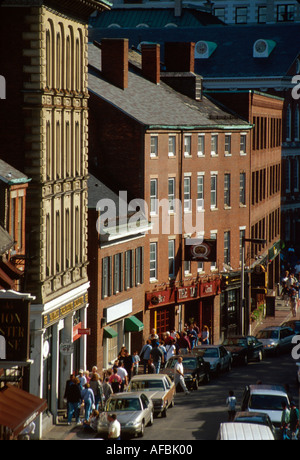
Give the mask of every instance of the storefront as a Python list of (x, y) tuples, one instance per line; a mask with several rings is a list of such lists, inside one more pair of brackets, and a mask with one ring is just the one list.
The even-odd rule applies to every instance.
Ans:
[(30, 342), (32, 364), (30, 371), (30, 392), (47, 401), (47, 412), (40, 417), (37, 423), (36, 438), (40, 437), (43, 430), (56, 421), (58, 409), (64, 407), (64, 395), (66, 383), (72, 373), (77, 374), (80, 368), (86, 369), (86, 334), (78, 334), (79, 328), (84, 328), (87, 323), (86, 319), (88, 304), (88, 297), (87, 290), (90, 283), (86, 283), (81, 286), (43, 305), (32, 304), (30, 312)]
[(103, 322), (105, 325), (103, 329), (103, 368), (106, 369), (111, 368), (114, 362), (117, 358), (120, 350), (122, 346), (125, 346), (130, 354), (137, 350), (140, 351), (143, 341), (142, 333), (144, 326), (142, 320), (142, 311), (133, 315), (133, 299), (131, 298), (124, 301), (106, 308), (104, 309), (103, 314), (104, 315)]
[(220, 303), (221, 301), (220, 310), (221, 308), (220, 331), (220, 335), (221, 341), (228, 337), (234, 335), (240, 334), (241, 332), (242, 313), (240, 308), (241, 304), (241, 273), (229, 273), (222, 276), (222, 284), (221, 282), (222, 289)]

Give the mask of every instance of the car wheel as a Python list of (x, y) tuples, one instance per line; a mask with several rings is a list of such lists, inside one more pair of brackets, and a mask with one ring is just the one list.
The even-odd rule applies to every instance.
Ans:
[(145, 423), (146, 422), (142, 421), (141, 429), (139, 433), (138, 434), (139, 437), (143, 437), (144, 435), (145, 427)]

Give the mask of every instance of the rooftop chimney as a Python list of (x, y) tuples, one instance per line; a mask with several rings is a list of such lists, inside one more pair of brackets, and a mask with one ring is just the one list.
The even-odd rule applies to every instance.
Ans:
[(142, 54), (142, 70), (143, 76), (152, 82), (156, 84), (160, 84), (160, 44), (143, 44), (141, 48)]
[(165, 42), (165, 53), (164, 60), (167, 73), (168, 72), (194, 72), (194, 61), (195, 43), (191, 42)]
[(128, 87), (128, 39), (123, 39), (105, 38), (101, 40), (101, 55), (102, 61), (101, 66), (103, 77), (119, 88), (124, 89)]

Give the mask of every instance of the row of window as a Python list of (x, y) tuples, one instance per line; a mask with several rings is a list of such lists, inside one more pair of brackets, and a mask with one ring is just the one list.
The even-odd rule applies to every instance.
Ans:
[(281, 146), (281, 141), (282, 133), (281, 135), (282, 127), (282, 123), (281, 119), (277, 118), (271, 118), (254, 116), (253, 118), (254, 128), (252, 132), (252, 142), (253, 150), (258, 150), (272, 148)]
[[(272, 212), (266, 217), (262, 218), (259, 222), (251, 226), (251, 238), (260, 239), (264, 239), (270, 243), (276, 238), (280, 236), (280, 209), (278, 208)], [(259, 245), (258, 250), (260, 251), (265, 245)], [(257, 249), (254, 245), (254, 250)]]
[(258, 204), (263, 201), (268, 197), (270, 197), (280, 192), (281, 172), (281, 164), (277, 164), (257, 171), (252, 172), (252, 205)]
[[(159, 259), (161, 259), (161, 254), (158, 254), (159, 247), (157, 242), (150, 242), (150, 281), (154, 282), (158, 280), (158, 267)], [(175, 239), (169, 239), (168, 244), (168, 274), (169, 278), (174, 278), (178, 269), (176, 265), (176, 256), (177, 252)], [(231, 242), (232, 236), (230, 231), (225, 231), (223, 235), (224, 251), (224, 263), (230, 265), (231, 259)], [(241, 265), (242, 257), (242, 238), (245, 237), (245, 228), (240, 228), (239, 233), (239, 259)], [(184, 261), (184, 275), (188, 277), (191, 273), (191, 261)], [(197, 265), (197, 271), (200, 273), (204, 271), (204, 262), (195, 262)], [(212, 271), (217, 270), (217, 262), (211, 262), (210, 265)], [(212, 239), (217, 239), (217, 232), (211, 232), (210, 237)], [(181, 259), (177, 259), (181, 264)]]
[(298, 105), (297, 105), (292, 114), (292, 109), (290, 105), (288, 105), (286, 113), (286, 141), (292, 141), (290, 140), (299, 141), (300, 139), (300, 110)]
[[(276, 14), (276, 18), (277, 22), (294, 22), (295, 18), (296, 9), (294, 4), (283, 4), (277, 5)], [(250, 9), (246, 6), (240, 6), (235, 8), (234, 13), (234, 19), (236, 24), (247, 24), (248, 20), (248, 16)], [(267, 22), (267, 6), (257, 6), (257, 22), (263, 24)], [(227, 15), (226, 8), (214, 8), (214, 15), (224, 22), (227, 22)]]
[[(220, 149), (220, 143), (219, 134), (210, 134), (210, 140), (208, 136), (202, 133), (195, 136), (191, 134), (184, 134), (184, 157), (192, 157), (192, 152), (196, 150), (198, 157), (205, 156), (205, 153), (215, 156), (219, 155)], [(150, 158), (156, 158), (159, 154), (159, 135), (151, 135), (150, 142)], [(175, 157), (177, 153), (176, 136), (175, 134), (173, 135), (169, 135), (168, 144), (168, 157)], [(232, 155), (233, 151), (232, 146), (232, 135), (229, 133), (225, 134), (224, 145), (224, 155)], [(239, 153), (242, 155), (246, 154), (246, 148), (247, 134), (243, 132), (240, 136), (240, 144)], [(193, 143), (198, 143), (195, 147)]]
[[(192, 195), (191, 186), (192, 179), (191, 174), (185, 173), (184, 177), (183, 192), (183, 210), (186, 212), (192, 211)], [(154, 215), (158, 214), (159, 201), (158, 196), (158, 179), (156, 178), (150, 180), (150, 214)], [(218, 181), (219, 177), (217, 172), (210, 174), (210, 208), (217, 208), (218, 204)], [(204, 173), (197, 173), (197, 193), (196, 202), (198, 211), (204, 210), (204, 201), (205, 197), (204, 188), (204, 183), (205, 177)], [(176, 212), (176, 178), (171, 176), (168, 180), (168, 208), (169, 212)], [(224, 184), (223, 188), (224, 204), (225, 207), (231, 207), (232, 195), (231, 173), (224, 173)], [(240, 172), (239, 193), (239, 205), (246, 206), (246, 172)]]
[(112, 256), (107, 256), (102, 259), (102, 294), (101, 292), (102, 299), (139, 285), (144, 283), (144, 247), (141, 246), (135, 249), (129, 250), (123, 253), (119, 253)]
[(78, 91), (83, 91), (83, 76), (84, 72), (83, 39), (82, 30), (78, 29), (77, 32), (71, 25), (67, 27), (61, 22), (57, 27), (51, 19), (48, 19), (46, 27), (46, 86), (50, 89), (54, 88), (59, 90)]
[(285, 175), (284, 174), (285, 182), (285, 192), (288, 193), (299, 193), (300, 189), (300, 159), (298, 158), (286, 158), (282, 161), (284, 161)]

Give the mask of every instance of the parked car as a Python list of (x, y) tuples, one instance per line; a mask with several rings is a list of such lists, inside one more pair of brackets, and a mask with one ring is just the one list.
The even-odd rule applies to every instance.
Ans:
[(128, 387), (128, 391), (138, 392), (142, 392), (147, 394), (148, 399), (152, 400), (154, 408), (154, 415), (160, 415), (164, 418), (167, 414), (167, 409), (174, 406), (174, 397), (176, 392), (174, 383), (167, 375), (159, 374), (144, 374), (142, 375), (137, 375), (133, 376)]
[(194, 354), (188, 354), (184, 355), (175, 355), (167, 361), (166, 366), (159, 372), (167, 375), (174, 381), (174, 368), (179, 356), (183, 358), (184, 377), (186, 386), (190, 390), (197, 390), (200, 382), (208, 383), (210, 380), (210, 367), (209, 363), (205, 362), (201, 355)]
[(232, 356), (230, 352), (225, 349), (223, 345), (200, 345), (193, 348), (193, 353), (197, 353), (200, 352), (204, 360), (210, 364), (210, 369), (211, 373), (218, 375), (221, 371), (230, 371), (232, 364)]
[(261, 384), (259, 385), (252, 385), (246, 386), (242, 399), (241, 407), (241, 411), (258, 412), (266, 413), (269, 417), (276, 430), (276, 435), (280, 430), (281, 419), (282, 413), (282, 404), (284, 401), (289, 407), (290, 403), (289, 398), (283, 386), (275, 385), (265, 385)]
[(121, 437), (127, 436), (132, 437), (137, 436), (142, 437), (144, 434), (144, 430), (147, 425), (152, 425), (153, 423), (154, 411), (153, 402), (147, 397), (145, 393), (137, 392), (125, 392), (111, 395), (105, 405), (104, 411), (100, 413), (98, 425), (98, 433), (105, 438), (108, 434), (108, 430), (109, 424), (107, 418), (107, 413), (114, 413), (117, 415), (117, 419), (121, 425)]
[(237, 412), (235, 416), (233, 421), (237, 423), (246, 423), (257, 424), (267, 426), (270, 428), (275, 438), (275, 428), (270, 419), (269, 415), (265, 413), (261, 412), (249, 412), (245, 411), (243, 412)]
[(279, 352), (284, 351), (290, 350), (292, 347), (292, 339), (295, 334), (293, 330), (289, 327), (277, 326), (268, 327), (258, 332), (256, 336), (258, 340), (262, 342), (264, 347), (264, 352), (274, 352), (278, 354)]
[(263, 343), (259, 341), (256, 337), (249, 335), (246, 336), (239, 335), (227, 337), (222, 344), (227, 350), (231, 352), (233, 360), (233, 363), (243, 364), (247, 364), (250, 360), (254, 360), (261, 361), (263, 358)]
[(217, 440), (239, 440), (237, 441), (246, 440), (246, 441), (253, 440), (274, 440), (274, 437), (269, 427), (258, 424), (244, 423), (240, 423), (228, 422), (226, 423), (221, 423), (217, 436)]
[(282, 324), (281, 326), (285, 327), (289, 327), (289, 328), (293, 329), (293, 330), (296, 335), (300, 335), (300, 320), (291, 320)]

